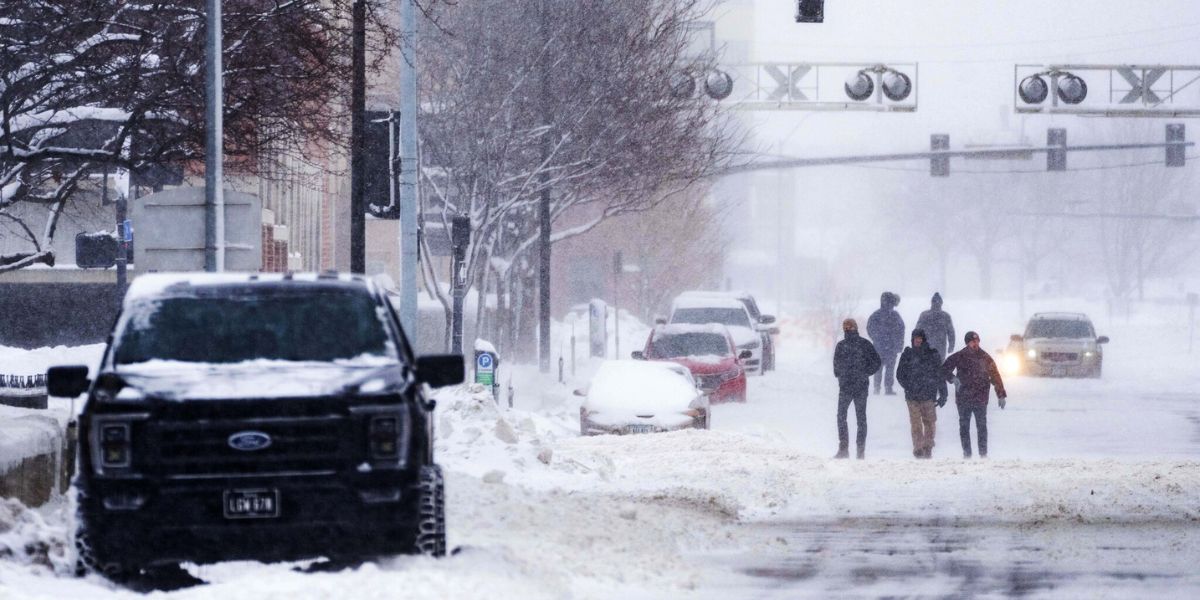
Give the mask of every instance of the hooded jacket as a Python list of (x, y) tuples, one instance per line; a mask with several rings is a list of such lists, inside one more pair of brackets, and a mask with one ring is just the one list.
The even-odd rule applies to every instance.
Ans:
[(905, 348), (899, 359), (896, 378), (905, 392), (906, 401), (932, 401), (947, 397), (947, 386), (941, 371), (942, 363), (941, 355), (929, 344), (924, 331), (918, 328), (913, 331), (912, 338), (920, 337), (925, 341), (919, 347), (913, 346)]
[(869, 378), (881, 368), (882, 362), (872, 343), (859, 335), (857, 331), (846, 331), (844, 339), (838, 343), (835, 349), (833, 364), (834, 374), (839, 383), (839, 389), (843, 394), (866, 398), (869, 390)]
[(939, 293), (935, 293), (931, 300), (931, 309), (922, 312), (915, 327), (924, 330), (928, 335), (926, 343), (939, 351), (945, 358), (955, 349), (956, 336), (951, 316), (942, 309), (943, 301)]
[(881, 308), (873, 313), (868, 319), (867, 328), (867, 333), (880, 355), (895, 357), (904, 347), (904, 335), (906, 328), (904, 321), (895, 308), (899, 303), (899, 296), (890, 292), (885, 292), (881, 297)]

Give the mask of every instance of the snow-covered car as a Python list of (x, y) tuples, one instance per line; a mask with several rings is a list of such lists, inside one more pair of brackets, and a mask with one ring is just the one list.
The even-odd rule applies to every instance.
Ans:
[(779, 333), (775, 315), (763, 314), (759, 308), (754, 296), (747, 291), (719, 291), (693, 290), (686, 291), (679, 295), (680, 298), (703, 298), (708, 297), (731, 298), (743, 303), (749, 313), (753, 327), (761, 333), (762, 347), (762, 371), (775, 371), (776, 356), (773, 336)]
[(461, 355), (414, 357), (397, 318), (379, 288), (360, 276), (317, 275), (147, 274), (134, 280), (93, 381), (86, 367), (55, 367), (47, 372), (49, 394), (66, 398), (88, 393), (79, 421), (80, 442), (76, 542), (81, 567), (117, 580), (176, 568), (183, 562), (203, 563), (232, 560), (278, 561), (320, 557), (351, 560), (396, 553), (445, 554), (442, 474), (433, 459), (433, 407), (424, 388), (461, 383), (465, 369)]
[(761, 375), (763, 371), (763, 334), (758, 330), (745, 305), (737, 299), (717, 296), (680, 296), (673, 303), (669, 324), (692, 324), (701, 325), (713, 323), (722, 325), (726, 327), (740, 350), (747, 350), (751, 352), (751, 357), (744, 360), (742, 364), (748, 373)]
[(587, 388), (576, 392), (584, 397), (580, 409), (580, 435), (651, 433), (693, 428), (709, 429), (711, 418), (708, 396), (699, 389), (687, 368), (672, 362), (610, 360), (602, 363)]
[(738, 350), (732, 338), (724, 326), (713, 324), (703, 325), (667, 324), (653, 328), (642, 351), (632, 352), (633, 359), (674, 362), (688, 368), (700, 389), (709, 395), (710, 403), (735, 402), (745, 402), (747, 385), (745, 371), (740, 362), (751, 356), (749, 350)]
[(1004, 354), (1003, 364), (1008, 372), (1045, 377), (1101, 377), (1103, 362), (1103, 345), (1109, 342), (1109, 337), (1096, 335), (1094, 327), (1087, 315), (1079, 313), (1037, 313), (1031, 317), (1023, 335), (1013, 335)]

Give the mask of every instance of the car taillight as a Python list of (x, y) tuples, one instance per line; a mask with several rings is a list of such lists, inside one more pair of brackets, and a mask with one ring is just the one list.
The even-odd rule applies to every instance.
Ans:
[(371, 418), (368, 433), (369, 452), (372, 459), (394, 459), (398, 457), (400, 448), (399, 434), (400, 430), (400, 416), (375, 416)]

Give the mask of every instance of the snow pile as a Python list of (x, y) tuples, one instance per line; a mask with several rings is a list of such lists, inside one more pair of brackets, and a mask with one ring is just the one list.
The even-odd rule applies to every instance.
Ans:
[(977, 461), (942, 460), (926, 461), (902, 460), (837, 461), (803, 454), (783, 444), (753, 435), (703, 431), (685, 431), (649, 436), (579, 438), (560, 445), (556, 450), (561, 459), (588, 463), (603, 459), (613, 463), (609, 490), (629, 496), (712, 510), (746, 521), (904, 515), (915, 518), (986, 520), (1026, 523), (1063, 519), (1085, 522), (1200, 521), (1200, 463), (1192, 461), (1126, 462), (1111, 460)]
[(4, 473), (24, 459), (30, 457), (54, 453), (61, 447), (66, 415), (64, 410), (44, 410), (24, 409), (0, 406), (0, 473)]
[(49, 569), (59, 574), (70, 573), (66, 527), (67, 502), (61, 501), (43, 510), (52, 518), (48, 521), (41, 512), (28, 509), (18, 500), (0, 497), (0, 560), (15, 563), (22, 566)]

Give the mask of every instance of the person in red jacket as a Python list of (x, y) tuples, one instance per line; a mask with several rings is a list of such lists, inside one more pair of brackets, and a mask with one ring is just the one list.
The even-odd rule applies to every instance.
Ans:
[(1000, 408), (1005, 409), (1007, 395), (996, 363), (980, 346), (980, 338), (976, 332), (970, 331), (965, 336), (966, 347), (948, 357), (941, 368), (947, 383), (956, 380), (956, 402), (959, 413), (959, 430), (965, 459), (972, 457), (972, 449), (970, 435), (970, 420), (974, 415), (977, 431), (979, 456), (986, 459), (988, 450), (987, 419), (987, 408), (991, 387), (995, 387)]

